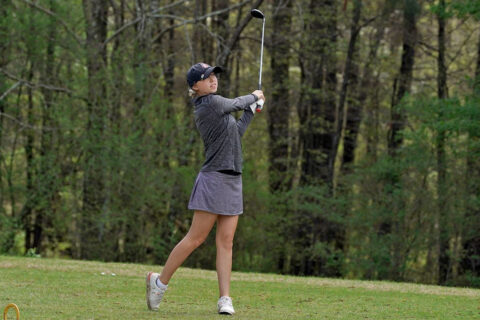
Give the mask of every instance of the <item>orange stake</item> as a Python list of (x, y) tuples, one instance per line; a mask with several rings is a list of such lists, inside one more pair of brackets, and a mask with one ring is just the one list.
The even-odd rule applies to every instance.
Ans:
[(3, 317), (4, 320), (8, 320), (7, 319), (8, 310), (11, 308), (15, 309), (16, 315), (16, 319), (19, 320), (20, 318), (20, 313), (19, 309), (17, 305), (13, 303), (10, 303), (5, 307)]

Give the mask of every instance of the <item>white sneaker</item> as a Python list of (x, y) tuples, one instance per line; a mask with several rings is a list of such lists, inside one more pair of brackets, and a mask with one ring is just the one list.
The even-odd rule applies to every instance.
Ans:
[(219, 298), (217, 305), (219, 314), (226, 314), (231, 315), (235, 313), (232, 302), (232, 299), (228, 296), (223, 296)]
[(150, 310), (157, 311), (164, 294), (168, 286), (164, 288), (159, 288), (156, 283), (156, 279), (160, 276), (158, 273), (149, 272), (146, 277), (146, 297), (147, 305)]

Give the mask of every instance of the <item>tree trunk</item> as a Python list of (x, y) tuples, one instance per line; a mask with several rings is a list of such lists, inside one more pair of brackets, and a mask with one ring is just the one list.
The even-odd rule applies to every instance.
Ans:
[[(125, 166), (121, 159), (123, 155), (118, 148), (113, 147), (109, 147), (107, 152), (109, 159), (112, 159), (113, 164), (109, 166), (106, 174), (111, 185), (106, 191), (106, 200), (114, 203), (112, 215), (113, 215), (108, 237), (112, 239), (111, 248), (112, 253), (111, 258), (117, 261), (125, 261), (125, 243), (124, 212), (117, 209), (121, 207), (121, 202), (124, 198), (121, 192), (123, 184), (121, 180), (113, 178), (119, 175), (118, 169)], [(121, 111), (127, 98), (125, 93), (126, 89), (125, 71), (126, 67), (125, 63), (126, 59), (124, 52), (126, 38), (124, 34), (120, 34), (115, 39), (112, 46), (110, 59), (111, 63), (111, 76), (112, 89), (110, 93), (111, 106), (108, 116), (108, 124), (106, 127), (110, 130), (106, 133), (111, 137), (117, 138), (121, 136), (122, 128), (122, 120)], [(125, 24), (125, 16), (126, 4), (124, 0), (111, 1), (115, 30), (119, 30)]]
[[(354, 163), (358, 137), (360, 125), (363, 119), (363, 114), (365, 113), (367, 149), (367, 157), (371, 162), (376, 162), (376, 153), (378, 142), (378, 108), (379, 104), (378, 91), (373, 89), (380, 85), (379, 76), (374, 77), (374, 65), (377, 59), (379, 48), (385, 32), (385, 26), (387, 18), (390, 13), (388, 6), (384, 4), (384, 8), (380, 18), (376, 24), (375, 35), (369, 47), (368, 57), (362, 72), (361, 80), (359, 82), (355, 76), (352, 77), (352, 84), (353, 90), (346, 117), (346, 124), (343, 143), (344, 152), (342, 158), (340, 171), (344, 175), (350, 172), (350, 165)], [(359, 69), (358, 65), (354, 63), (355, 69)]]
[[(236, 46), (240, 38), (241, 34), (249, 22), (252, 18), (250, 14), (247, 14), (242, 20), (238, 20), (236, 26), (232, 31), (232, 28), (228, 35), (224, 35), (225, 38), (222, 44), (221, 48), (218, 52), (216, 59), (216, 64), (220, 66), (224, 67), (225, 71), (224, 75), (222, 79), (222, 89), (221, 93), (226, 96), (230, 95), (229, 94), (230, 86), (230, 76), (231, 70), (229, 70), (229, 64), (230, 56), (232, 52)], [(252, 7), (257, 9), (263, 2), (263, 0), (256, 0)], [(258, 30), (261, 32), (261, 25)]]
[[(217, 39), (216, 52), (216, 57), (220, 57), (228, 45), (228, 41), (231, 34), (231, 28), (229, 23), (230, 11), (227, 11), (219, 15), (215, 16), (212, 22), (212, 32), (216, 35)], [(221, 93), (226, 96), (230, 96), (231, 83), (231, 79), (232, 71), (230, 67), (231, 57), (231, 52), (229, 52), (221, 65), (224, 69), (224, 73), (222, 75), (222, 80)], [(212, 2), (212, 11), (222, 10), (228, 8), (230, 4), (230, 0), (216, 0)], [(236, 41), (229, 50), (232, 51), (236, 45)]]
[[(38, 253), (42, 253), (43, 249), (42, 244), (44, 236), (43, 231), (46, 227), (51, 226), (52, 212), (53, 208), (57, 207), (54, 202), (55, 201), (59, 183), (59, 175), (55, 174), (56, 157), (53, 151), (53, 133), (51, 129), (53, 126), (51, 111), (54, 98), (52, 90), (43, 88), (42, 92), (44, 99), (44, 105), (42, 109), (42, 126), (40, 148), (40, 166), (36, 185), (39, 199), (39, 203), (34, 223), (34, 232), (33, 247), (36, 248)], [(55, 43), (57, 35), (57, 31), (56, 20), (51, 17), (49, 17), (48, 39), (45, 56), (45, 67), (42, 71), (42, 75), (43, 82), (50, 85), (54, 85), (55, 75), (54, 76), (55, 64)], [(56, 0), (50, 0), (49, 9), (52, 13), (56, 13)]]
[[(445, 143), (445, 133), (442, 129), (438, 129), (436, 144), (437, 170), (438, 175), (437, 179), (438, 207), (434, 217), (434, 229), (435, 245), (437, 252), (436, 254), (438, 258), (435, 277), (438, 284), (443, 284), (449, 279), (450, 259), (448, 254), (449, 246), (448, 236), (445, 232), (445, 217), (447, 208), (446, 207), (447, 203), (446, 198), (448, 193), (446, 191), (446, 166)], [(438, 38), (437, 79), (437, 94), (439, 101), (448, 97), (447, 88), (447, 76), (445, 60), (445, 27), (446, 21), (445, 17), (446, 13), (444, 0), (440, 0), (437, 16), (438, 26)], [(440, 109), (438, 117), (443, 122), (443, 113)]]
[[(341, 120), (337, 119), (336, 108), (336, 88), (337, 84), (336, 71), (337, 62), (335, 55), (337, 40), (336, 1), (326, 0), (320, 2), (311, 0), (309, 9), (310, 13), (305, 32), (307, 38), (300, 57), (302, 72), (302, 91), (298, 109), (300, 124), (300, 143), (302, 151), (302, 157), (300, 185), (304, 187), (311, 186), (315, 188), (326, 187), (329, 195), (333, 194), (333, 154), (334, 140), (336, 132), (335, 122)], [(321, 214), (313, 210), (298, 213), (302, 218), (302, 223), (297, 231), (296, 238), (300, 240), (300, 245), (312, 249), (319, 244), (342, 250), (344, 239), (344, 232), (339, 224), (325, 218), (329, 213)], [(300, 265), (299, 273), (304, 274), (326, 275), (326, 260), (330, 257), (324, 256), (313, 259), (303, 254), (302, 261), (292, 263)], [(328, 272), (330, 276), (338, 275), (336, 270)]]
[[(289, 71), (291, 54), (290, 53), (291, 47), (292, 1), (274, 0), (273, 7), (275, 13), (271, 19), (273, 32), (271, 43), (268, 48), (270, 52), (271, 72), (274, 76), (271, 85), (271, 98), (268, 102), (268, 104), (275, 107), (265, 109), (268, 115), (268, 127), (270, 140), (268, 153), (269, 157), (269, 186), (272, 194), (277, 194), (284, 210), (279, 211), (277, 203), (271, 210), (275, 210), (280, 217), (279, 221), (283, 221), (283, 217), (287, 215), (289, 210), (288, 205), (288, 199), (279, 193), (289, 191), (292, 185), (292, 179), (295, 172), (295, 168), (291, 160), (292, 155), (288, 148), (291, 143), (291, 138), (289, 130), (289, 120), (291, 111), (290, 104), (290, 88)], [(278, 270), (288, 272), (290, 268), (288, 264), (288, 248), (282, 244), (279, 249), (279, 257), (277, 262)], [(274, 225), (275, 230), (280, 230), (279, 234), (290, 234), (292, 227), (279, 222)]]
[(149, 72), (150, 68), (147, 64), (150, 58), (150, 54), (151, 50), (150, 41), (152, 37), (152, 27), (153, 21), (147, 15), (150, 10), (149, 1), (137, 0), (135, 2), (136, 16), (141, 22), (137, 23), (136, 26), (135, 45), (133, 63), (133, 67), (135, 78), (135, 107), (133, 111), (134, 117), (132, 123), (137, 124), (135, 130), (141, 130), (145, 127), (138, 116), (145, 103), (145, 97), (149, 94), (148, 89)]
[[(392, 101), (390, 130), (388, 140), (388, 153), (394, 160), (398, 155), (398, 151), (404, 141), (400, 133), (405, 127), (406, 120), (405, 114), (397, 107), (405, 95), (410, 89), (412, 80), (415, 52), (415, 48), (417, 35), (416, 18), (419, 11), (419, 5), (416, 0), (404, 0), (403, 31), (403, 45), (400, 71), (399, 75), (394, 84), (394, 92)], [(390, 278), (397, 281), (402, 280), (405, 260), (405, 250), (403, 240), (401, 234), (404, 229), (404, 222), (400, 213), (403, 209), (404, 205), (401, 198), (397, 199), (398, 195), (391, 193), (392, 199), (392, 211), (391, 215), (380, 227), (379, 234), (386, 235), (392, 234), (391, 253), (391, 263)], [(387, 183), (393, 188), (399, 188), (401, 172), (392, 172)]]
[[(168, 30), (163, 37), (158, 38), (157, 44), (158, 48), (164, 50), (156, 50), (154, 52), (161, 51), (159, 59), (162, 63), (163, 76), (165, 80), (163, 92), (163, 96), (170, 106), (173, 103), (175, 84), (176, 49), (175, 44), (175, 20), (173, 19), (166, 19), (167, 26)], [(168, 148), (164, 150), (156, 150), (154, 156), (165, 168), (169, 168), (169, 154), (168, 149), (170, 142), (175, 140), (174, 133), (170, 130), (164, 130), (162, 133), (157, 135), (157, 141), (159, 145), (166, 142)], [(206, 5), (206, 0), (195, 0), (195, 18), (202, 14), (203, 5)], [(164, 112), (166, 121), (171, 122), (175, 122), (177, 117), (175, 108), (170, 108), (169, 112)], [(187, 150), (186, 154), (179, 152), (179, 162), (181, 166), (187, 165), (189, 152)], [(192, 44), (192, 56), (195, 60), (199, 49), (200, 41), (194, 40)], [(195, 26), (193, 39), (199, 39), (204, 35), (198, 32), (204, 29)], [(175, 12), (174, 8), (170, 8), (167, 14), (174, 16)], [(189, 102), (186, 106), (186, 110), (191, 110)], [(161, 33), (161, 24), (157, 24), (160, 26), (156, 31)], [(176, 0), (169, 0), (169, 4), (173, 4)], [(188, 129), (194, 130), (194, 125)], [(181, 149), (190, 149), (190, 146)], [(165, 107), (160, 105), (160, 108)], [(191, 124), (194, 124), (192, 120)]]
[[(349, 85), (355, 88), (358, 84), (358, 57), (356, 43), (360, 30), (359, 23), (361, 15), (362, 4), (362, 0), (354, 0), (354, 8), (353, 19), (350, 31), (350, 38), (344, 72), (342, 87), (340, 94), (339, 111), (335, 141), (332, 151), (332, 158), (335, 159), (342, 132), (344, 105), (348, 94), (348, 89)], [(343, 143), (343, 153), (341, 165), (341, 169), (344, 174), (349, 164), (353, 163), (356, 146), (356, 140), (358, 133), (361, 119), (362, 105), (353, 99), (349, 105), (346, 117), (346, 124)]]
[[(10, 0), (0, 0), (0, 69), (5, 68), (8, 62), (9, 58), (9, 43), (8, 38), (9, 28), (7, 20), (9, 14), (10, 6)], [(3, 214), (4, 210), (3, 204), (4, 200), (4, 196), (3, 181), (4, 181), (3, 172), (4, 172), (1, 167), (5, 162), (3, 154), (3, 142), (4, 120), (3, 114), (5, 113), (7, 101), (7, 97), (2, 98), (4, 99), (0, 99), (0, 214)], [(7, 89), (7, 85), (5, 77), (1, 72), (0, 74), (0, 97)]]
[(87, 106), (88, 118), (86, 130), (86, 144), (84, 156), (83, 203), (83, 212), (81, 226), (81, 259), (98, 259), (102, 258), (103, 224), (101, 220), (105, 195), (104, 170), (104, 157), (103, 142), (106, 107), (105, 103), (106, 99), (105, 72), (107, 64), (105, 43), (107, 30), (107, 0), (83, 0), (83, 7), (86, 24), (86, 45), (88, 80), (88, 101)]
[[(171, 28), (167, 34), (167, 40), (165, 44), (166, 50), (166, 58), (164, 59), (165, 63), (164, 68), (164, 76), (166, 84), (165, 85), (164, 95), (166, 99), (170, 102), (172, 101), (174, 93), (173, 91), (174, 87), (174, 80), (175, 58), (175, 48), (174, 44), (175, 38), (175, 29)], [(168, 22), (170, 27), (174, 26), (175, 21), (173, 19), (169, 19)], [(169, 14), (174, 14), (174, 12), (169, 12)], [(174, 0), (170, 1), (173, 2)]]
[[(202, 32), (200, 47), (201, 45), (200, 51), (203, 61), (209, 64), (214, 63), (216, 55), (214, 49), (214, 42), (211, 36), (207, 32)], [(203, 15), (209, 12), (208, 0), (197, 0), (201, 2), (201, 11)], [(212, 0), (211, 3), (212, 3), (210, 12), (215, 11), (214, 6), (215, 8), (215, 0)]]
[[(35, 134), (32, 128), (28, 128), (25, 132), (26, 138), (25, 150), (26, 162), (26, 200), (21, 212), (21, 220), (22, 220), (25, 232), (25, 250), (27, 251), (32, 248), (39, 249), (34, 246), (35, 242), (34, 235), (34, 225), (38, 192), (36, 186), (35, 188), (37, 172), (35, 165), (35, 156), (34, 152)], [(38, 58), (36, 54), (37, 49), (35, 41), (27, 41), (26, 44), (28, 69), (27, 74), (27, 80), (32, 83), (37, 65)], [(34, 90), (30, 85), (27, 89), (27, 123), (32, 126), (34, 123), (34, 97), (33, 99)], [(33, 33), (35, 29), (35, 21), (33, 9), (31, 9), (28, 15), (28, 23), (29, 31)]]
[[(127, 39), (122, 35), (118, 35), (114, 41), (110, 59), (112, 66), (112, 73), (111, 80), (113, 85), (113, 89), (111, 93), (112, 104), (112, 108), (109, 113), (110, 127), (115, 134), (119, 133), (120, 127), (120, 112), (124, 99), (125, 73), (124, 58), (121, 51), (122, 43)], [(125, 0), (121, 0), (118, 5), (113, 6), (113, 10), (115, 25), (115, 30), (119, 30), (125, 23)]]
[(327, 184), (329, 188), (333, 188), (333, 159), (331, 159), (333, 143), (335, 134), (336, 108), (335, 98), (337, 81), (336, 76), (336, 59), (334, 54), (336, 46), (336, 9), (335, 2), (330, 0), (323, 0), (321, 4), (316, 1), (311, 1), (310, 6), (311, 18), (309, 30), (307, 30), (309, 47), (304, 49), (305, 55), (300, 57), (303, 69), (302, 100), (299, 105), (300, 131), (300, 140), (303, 152), (301, 180), (302, 185), (319, 182)]
[[(361, 109), (365, 105), (365, 121), (367, 130), (366, 135), (367, 144), (366, 147), (367, 160), (374, 164), (377, 160), (377, 152), (379, 141), (379, 125), (380, 95), (377, 89), (381, 84), (380, 78), (381, 74), (379, 71), (374, 77), (374, 69), (376, 65), (379, 48), (385, 32), (385, 25), (391, 12), (390, 8), (387, 4), (389, 0), (385, 0), (384, 7), (382, 14), (376, 25), (375, 35), (369, 50), (368, 60), (364, 68), (362, 75), (362, 80), (359, 85), (359, 87), (356, 91), (358, 95), (354, 99), (353, 103), (358, 105)], [(360, 125), (361, 119), (357, 119), (358, 123), (351, 121), (353, 127)], [(349, 125), (347, 119), (347, 130), (346, 134), (349, 134)], [(358, 110), (360, 118), (363, 114), (362, 110)], [(352, 135), (351, 141), (356, 141), (356, 137)], [(342, 160), (348, 163), (347, 159)], [(366, 98), (371, 93), (369, 99)], [(352, 128), (352, 133), (356, 130)]]
[[(22, 209), (21, 217), (24, 225), (25, 233), (25, 248), (27, 252), (30, 248), (34, 248), (33, 229), (32, 223), (34, 219), (34, 211), (36, 195), (34, 184), (35, 174), (33, 144), (34, 146), (34, 134), (30, 128), (26, 133), (25, 155), (26, 157), (26, 202)], [(29, 87), (27, 88), (28, 100), (27, 120), (29, 124), (33, 124), (33, 89)], [(31, 81), (33, 77), (33, 70), (34, 66), (32, 61), (29, 68), (28, 80)]]
[(292, 5), (292, 1), (275, 0), (273, 4), (276, 13), (273, 17), (272, 22), (273, 27), (271, 49), (271, 73), (275, 75), (272, 83), (271, 102), (272, 108), (267, 108), (268, 116), (268, 127), (270, 139), (269, 150), (269, 161), (270, 165), (269, 169), (270, 189), (272, 192), (281, 191), (285, 191), (290, 189), (294, 172), (293, 164), (290, 159), (289, 148), (290, 141), (289, 126), (290, 111), (289, 94), (290, 89), (289, 76), (291, 40)]
[(414, 0), (404, 0), (403, 33), (403, 44), (401, 64), (399, 76), (395, 81), (393, 100), (392, 98), (391, 125), (388, 142), (388, 150), (390, 155), (394, 155), (402, 144), (403, 143), (403, 139), (399, 132), (405, 128), (405, 115), (397, 107), (401, 100), (410, 89), (412, 80), (415, 52), (415, 47), (417, 39), (416, 17), (418, 8), (417, 9), (418, 3)]
[[(466, 220), (471, 221), (477, 221), (476, 225), (473, 226), (474, 230), (469, 229), (471, 236), (466, 238), (463, 245), (464, 257), (462, 260), (462, 266), (465, 273), (469, 273), (474, 277), (480, 277), (480, 261), (478, 258), (480, 255), (480, 233), (479, 222), (480, 212), (476, 202), (480, 193), (480, 165), (479, 160), (480, 150), (479, 146), (480, 136), (480, 132), (470, 132), (468, 139), (467, 168), (465, 174), (466, 187), (469, 200), (466, 207)], [(475, 75), (473, 90), (473, 95), (474, 99), (480, 99), (480, 35), (477, 44), (477, 51)]]

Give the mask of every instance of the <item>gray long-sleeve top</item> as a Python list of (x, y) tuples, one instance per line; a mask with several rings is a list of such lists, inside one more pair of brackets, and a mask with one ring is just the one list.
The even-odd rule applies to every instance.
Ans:
[[(205, 149), (205, 155), (206, 159), (200, 171), (215, 171), (230, 170), (238, 173), (242, 173), (242, 152), (241, 139), (247, 128), (254, 116), (252, 111), (249, 106), (259, 98), (252, 94), (238, 97), (234, 99), (228, 99), (218, 95), (210, 94), (204, 96), (198, 97), (193, 100), (194, 106), (194, 114), (196, 126), (203, 140)], [(244, 110), (243, 114), (237, 121), (231, 112)]]

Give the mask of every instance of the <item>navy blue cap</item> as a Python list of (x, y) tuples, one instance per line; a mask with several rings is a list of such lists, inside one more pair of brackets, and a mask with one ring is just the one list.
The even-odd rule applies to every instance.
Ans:
[(187, 81), (190, 87), (193, 87), (196, 82), (203, 80), (208, 78), (212, 72), (216, 73), (220, 73), (224, 71), (221, 67), (215, 66), (213, 67), (207, 64), (203, 63), (197, 63), (190, 68), (187, 73)]

